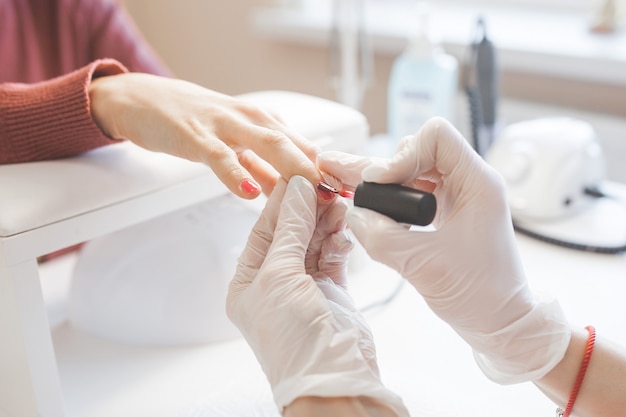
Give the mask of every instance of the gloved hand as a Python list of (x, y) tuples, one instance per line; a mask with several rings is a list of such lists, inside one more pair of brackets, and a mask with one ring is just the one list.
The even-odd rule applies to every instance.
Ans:
[(306, 396), (329, 397), (369, 397), (378, 404), (391, 409), (399, 416), (408, 415), (400, 399), (384, 387), (379, 377), (372, 334), (364, 320), (356, 310), (350, 297), (344, 289), (347, 258), (353, 243), (345, 232), (345, 218), (346, 205), (338, 199), (318, 207), (316, 193), (310, 182), (299, 176), (293, 176), (287, 187), (284, 180), (279, 181), (251, 234), (241, 257), (227, 297), (227, 314), (240, 330), (256, 355), (271, 385), (275, 401), (280, 411), (297, 398)]
[(371, 257), (392, 267), (413, 284), (435, 313), (449, 324), (473, 349), (476, 362), (489, 378), (500, 383), (512, 383), (538, 379), (552, 369), (562, 358), (568, 345), (571, 332), (558, 302), (536, 298), (529, 288), (517, 249), (503, 181), (500, 175), (480, 158), (456, 129), (441, 117), (429, 120), (416, 135), (403, 138), (391, 160), (373, 160), (332, 152), (320, 154), (317, 167), (354, 187), (360, 180), (383, 183), (399, 183), (435, 193), (438, 206), (433, 230), (413, 230), (373, 211), (357, 207), (350, 209), (347, 218), (348, 225)]

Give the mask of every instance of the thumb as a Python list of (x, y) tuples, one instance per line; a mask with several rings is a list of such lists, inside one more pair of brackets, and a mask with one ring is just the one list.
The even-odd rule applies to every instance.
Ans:
[(304, 261), (308, 247), (314, 232), (316, 224), (317, 200), (317, 195), (311, 183), (301, 176), (293, 176), (290, 180), (282, 200), (272, 243), (269, 249), (263, 268), (271, 268), (276, 276), (283, 275), (292, 276), (296, 274), (305, 275)]
[(480, 164), (480, 158), (461, 134), (451, 123), (439, 116), (428, 120), (415, 135), (404, 137), (401, 142), (396, 153), (391, 159), (374, 164), (363, 170), (362, 176), (364, 181), (406, 184), (418, 178), (432, 179), (436, 183), (439, 176), (448, 177), (454, 183), (458, 183), (463, 177), (467, 175), (473, 165)]
[(329, 236), (322, 244), (319, 262), (319, 272), (326, 276), (331, 278), (336, 284), (346, 288), (347, 286), (347, 265), (350, 253), (354, 245), (351, 235), (346, 231), (339, 231)]
[(337, 151), (326, 151), (321, 153), (317, 156), (316, 163), (320, 171), (326, 173), (339, 180), (343, 184), (344, 188), (350, 188), (354, 189), (361, 181), (361, 172), (379, 158), (364, 157)]

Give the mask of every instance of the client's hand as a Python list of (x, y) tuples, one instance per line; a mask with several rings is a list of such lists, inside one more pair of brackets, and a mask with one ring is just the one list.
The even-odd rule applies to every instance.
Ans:
[(433, 230), (413, 230), (373, 211), (356, 207), (351, 209), (347, 216), (348, 225), (371, 257), (392, 267), (413, 284), (436, 314), (445, 320), (472, 346), (479, 366), (493, 380), (504, 383), (532, 380), (542, 377), (561, 360), (568, 345), (570, 329), (556, 301), (546, 302), (536, 299), (529, 289), (516, 244), (502, 177), (483, 161), (454, 127), (444, 119), (436, 118), (428, 121), (416, 135), (403, 138), (395, 155), (389, 160), (374, 160), (336, 153), (322, 153), (318, 159), (319, 168), (354, 187), (360, 180), (383, 183), (398, 183), (435, 193), (438, 207)]
[(105, 133), (116, 139), (128, 139), (149, 150), (163, 152), (191, 160), (208, 164), (224, 184), (235, 194), (244, 198), (256, 198), (262, 189), (269, 195), (279, 176), (289, 178), (293, 175), (302, 175), (315, 185), (321, 178), (313, 162), (318, 149), (303, 137), (283, 124), (276, 118), (257, 107), (230, 96), (224, 95), (189, 82), (146, 74), (128, 73), (94, 79), (89, 85), (90, 107), (94, 120)]
[(366, 406), (403, 416), (408, 415), (400, 399), (385, 388), (379, 377), (372, 334), (344, 288), (347, 256), (353, 244), (344, 230), (345, 204), (336, 198), (331, 204), (317, 206), (316, 192), (311, 183), (295, 175), (286, 186), (285, 180), (280, 180), (252, 232), (240, 258), (235, 277), (231, 282), (227, 299), (227, 314), (241, 331), (257, 357), (271, 385), (276, 404), (281, 411), (296, 399), (306, 397), (367, 397)]

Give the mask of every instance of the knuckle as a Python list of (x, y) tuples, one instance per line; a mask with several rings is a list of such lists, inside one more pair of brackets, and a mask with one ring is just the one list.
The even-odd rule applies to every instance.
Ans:
[(268, 129), (263, 136), (262, 141), (269, 146), (279, 148), (283, 148), (287, 146), (291, 142), (289, 138), (282, 132), (277, 130)]
[(204, 152), (204, 158), (206, 158), (206, 162), (212, 165), (223, 161), (228, 160), (228, 149), (223, 146), (217, 146), (208, 141), (203, 148)]
[(240, 113), (245, 115), (252, 120), (260, 120), (269, 119), (269, 118), (266, 112), (256, 105), (247, 102), (239, 102), (235, 105), (235, 109)]
[(227, 184), (233, 184), (238, 183), (242, 176), (240, 167), (236, 164), (232, 163), (228, 163), (221, 172), (222, 180)]

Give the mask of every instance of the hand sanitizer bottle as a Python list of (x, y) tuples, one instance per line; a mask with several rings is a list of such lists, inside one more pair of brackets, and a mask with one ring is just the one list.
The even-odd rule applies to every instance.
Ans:
[(434, 44), (429, 35), (429, 18), (428, 3), (418, 1), (417, 10), (416, 32), (410, 39), (406, 48), (403, 52), (395, 61), (392, 67), (388, 90), (388, 133), (392, 142), (397, 143), (403, 136), (415, 134), (428, 119), (434, 116), (441, 116), (455, 123), (456, 101), (458, 82), (458, 62), (456, 58), (444, 52), (442, 48)]

